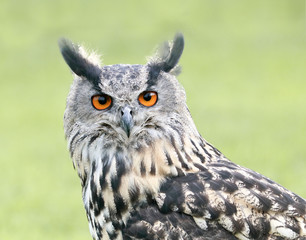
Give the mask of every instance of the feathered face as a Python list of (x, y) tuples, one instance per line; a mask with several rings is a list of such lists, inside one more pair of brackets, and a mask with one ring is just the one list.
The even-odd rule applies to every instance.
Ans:
[(65, 132), (67, 137), (70, 137), (74, 127), (77, 123), (78, 131), (83, 131), (87, 134), (103, 134), (110, 144), (116, 143), (130, 147), (137, 147), (143, 141), (150, 142), (153, 138), (157, 138), (162, 134), (168, 125), (180, 129), (184, 122), (189, 121), (189, 113), (185, 101), (185, 93), (182, 87), (178, 83), (171, 71), (176, 67), (178, 60), (183, 48), (183, 41), (178, 35), (171, 50), (165, 57), (156, 58), (145, 65), (127, 65), (121, 64), (101, 67), (93, 55), (89, 56), (84, 52), (82, 48), (78, 48), (65, 40), (61, 42), (63, 56), (70, 67), (75, 74), (75, 79), (67, 100), (67, 106), (65, 114)]
[(153, 130), (162, 127), (168, 121), (175, 117), (179, 113), (186, 110), (184, 91), (175, 83), (176, 78), (167, 73), (160, 73), (154, 84), (148, 84), (148, 78), (150, 67), (139, 65), (115, 65), (101, 67), (101, 74), (100, 81), (94, 82), (78, 77), (75, 80), (67, 102), (67, 110), (65, 116), (69, 116), (69, 124), (79, 122), (79, 127), (85, 127), (87, 131), (102, 131), (112, 140), (116, 140), (125, 144), (130, 143), (145, 131), (153, 135), (158, 133)]

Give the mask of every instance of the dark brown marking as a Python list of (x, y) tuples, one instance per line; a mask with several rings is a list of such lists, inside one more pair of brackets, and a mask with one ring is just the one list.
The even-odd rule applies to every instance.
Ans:
[(244, 227), (244, 223), (243, 223), (242, 219), (235, 220), (231, 215), (230, 218), (233, 223), (234, 228), (234, 232), (241, 232)]
[[(77, 136), (79, 135), (80, 131), (78, 130), (77, 132), (72, 138), (70, 142), (69, 150), (71, 154), (73, 154), (73, 150), (72, 152), (74, 146), (74, 142)], [(72, 158), (72, 155), (71, 156)]]
[(225, 214), (228, 216), (230, 216), (236, 213), (237, 211), (237, 209), (235, 205), (229, 202), (225, 199), (224, 199), (226, 210)]
[(198, 176), (199, 174), (199, 178), (200, 176), (203, 180), (208, 181), (206, 180), (211, 180), (213, 177), (213, 175), (207, 170), (205, 171), (199, 172)]
[(177, 167), (176, 166), (177, 173), (178, 171), (178, 176), (181, 177), (181, 176), (185, 176), (185, 173), (181, 170), (183, 169), (181, 169)]
[(128, 168), (125, 163), (126, 161), (123, 156), (121, 151), (119, 150), (121, 149), (117, 149), (116, 158), (116, 175), (111, 176), (111, 184), (113, 191), (117, 191), (119, 188), (121, 184), (121, 180), (123, 175), (127, 172)]
[(271, 226), (269, 221), (263, 217), (261, 217), (257, 219), (259, 226), (260, 224), (262, 234), (264, 235), (269, 233), (271, 229)]
[(107, 181), (106, 181), (105, 177), (108, 172), (110, 168), (110, 164), (107, 164), (107, 163), (109, 160), (109, 155), (106, 154), (102, 159), (102, 161), (104, 164), (102, 172), (102, 174), (99, 179), (100, 185), (102, 190), (104, 190), (108, 185)]
[(145, 176), (146, 174), (146, 170), (144, 162), (144, 160), (142, 160), (140, 166), (140, 172), (142, 176)]
[(213, 220), (217, 219), (219, 217), (220, 213), (220, 212), (219, 210), (212, 207), (213, 206), (208, 206), (207, 209), (211, 216), (211, 218), (209, 219)]
[(121, 217), (121, 213), (125, 212), (128, 208), (128, 206), (125, 202), (122, 196), (118, 193), (114, 193), (114, 201), (116, 208), (116, 215)]
[(228, 171), (224, 170), (220, 170), (222, 171), (218, 171), (218, 173), (222, 179), (227, 179), (232, 178), (232, 174)]
[(100, 134), (96, 134), (92, 136), (91, 136), (88, 142), (88, 146), (89, 148), (91, 144), (99, 137), (100, 137)]
[(179, 162), (180, 160), (181, 165), (184, 169), (188, 170), (190, 169), (189, 167), (182, 157), (182, 156), (178, 150), (175, 144), (175, 142), (173, 137), (171, 134), (171, 142), (174, 149), (178, 157)]
[(236, 184), (232, 182), (227, 181), (223, 181), (223, 190), (228, 193), (232, 193), (238, 190), (238, 188)]
[(130, 199), (132, 203), (136, 202), (138, 199), (140, 194), (140, 190), (138, 186), (134, 186), (133, 188), (129, 188), (128, 191)]
[(98, 216), (104, 207), (104, 201), (100, 194), (101, 193), (98, 193), (96, 184), (94, 180), (94, 174), (96, 171), (96, 169), (95, 162), (92, 163), (91, 176), (90, 184), (91, 196), (92, 206), (90, 207), (93, 207), (95, 216)]
[(166, 158), (167, 161), (169, 166), (173, 165), (173, 162), (168, 152), (164, 150)]
[(207, 171), (207, 170), (203, 165), (196, 163), (194, 163), (194, 166), (200, 170), (203, 171)]
[(198, 148), (192, 139), (190, 139), (190, 140), (192, 144), (195, 148), (198, 153), (199, 151), (199, 149)]
[(211, 148), (217, 156), (221, 156), (221, 152), (209, 143), (206, 144), (211, 147)]
[(191, 158), (186, 152), (183, 148), (183, 151), (188, 162), (193, 162)]
[(247, 223), (249, 227), (249, 231), (250, 229), (249, 234), (250, 238), (254, 239), (258, 239), (260, 236), (261, 235), (259, 230), (252, 224), (251, 219), (247, 218), (245, 220)]
[(212, 158), (212, 155), (205, 149), (207, 148), (203, 148), (204, 151), (206, 155), (208, 155), (209, 158)]
[(193, 152), (201, 161), (203, 164), (205, 161), (205, 157), (201, 154), (199, 153), (201, 152), (197, 152), (193, 150)]
[[(180, 139), (182, 145), (184, 145), (183, 132), (183, 131), (175, 126), (171, 125), (170, 127), (175, 131)], [(178, 121), (177, 123), (179, 123)]]
[(272, 205), (272, 204), (271, 200), (264, 196), (250, 189), (250, 192), (259, 199), (260, 202), (262, 206), (262, 210), (265, 212), (269, 211)]
[(299, 224), (295, 218), (292, 218), (293, 222), (293, 223), (288, 224), (287, 222), (286, 227), (290, 229), (296, 233), (298, 234), (302, 234), (300, 232), (301, 230), (299, 226)]
[(151, 164), (151, 168), (150, 173), (151, 175), (155, 175), (156, 173), (156, 169), (155, 164), (152, 160)]
[(222, 189), (222, 185), (223, 185), (221, 181), (212, 180), (207, 182), (209, 183), (211, 189), (215, 191), (218, 191)]

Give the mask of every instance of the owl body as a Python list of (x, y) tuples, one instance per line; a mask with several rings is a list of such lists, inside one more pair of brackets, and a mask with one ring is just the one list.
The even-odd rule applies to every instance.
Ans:
[(96, 54), (87, 54), (82, 47), (73, 44), (66, 40), (60, 42), (61, 51), (65, 60), (74, 74), (74, 80), (68, 97), (64, 120), (64, 129), (74, 166), (81, 180), (83, 200), (93, 239), (305, 239), (306, 232), (305, 207), (305, 200), (265, 177), (251, 170), (239, 166), (231, 162), (219, 151), (201, 137), (197, 130), (187, 107), (185, 92), (176, 79), (178, 68), (178, 61), (182, 53), (184, 44), (183, 36), (178, 33), (172, 43), (164, 44), (162, 51), (145, 65), (128, 65), (122, 64), (107, 66), (101, 66)]

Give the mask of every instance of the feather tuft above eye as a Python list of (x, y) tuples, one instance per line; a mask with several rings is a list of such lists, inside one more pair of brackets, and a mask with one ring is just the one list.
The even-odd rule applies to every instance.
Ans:
[(184, 37), (182, 33), (177, 33), (175, 36), (173, 41), (169, 42), (169, 41), (165, 42), (160, 46), (156, 55), (149, 61), (148, 65), (151, 67), (150, 78), (157, 78), (157, 75), (158, 77), (160, 71), (168, 72), (169, 73), (174, 75), (178, 75), (180, 73), (181, 69), (179, 65), (178, 64), (180, 58), (183, 52), (184, 46)]
[(163, 56), (164, 58), (164, 60), (162, 68), (163, 71), (168, 72), (170, 71), (177, 65), (180, 58), (182, 54), (184, 47), (184, 39), (183, 34), (179, 33), (177, 33), (174, 38), (171, 48), (169, 46), (168, 49), (168, 54)]
[(60, 50), (64, 59), (72, 71), (77, 75), (81, 77), (84, 77), (90, 81), (95, 81), (99, 80), (101, 71), (100, 68), (99, 60), (96, 54), (92, 53), (93, 54), (88, 54), (84, 49), (83, 47), (76, 45), (69, 40), (64, 38), (60, 38), (58, 42)]

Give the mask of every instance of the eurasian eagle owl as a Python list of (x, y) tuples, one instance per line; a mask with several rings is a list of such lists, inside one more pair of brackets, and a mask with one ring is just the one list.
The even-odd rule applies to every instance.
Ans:
[(305, 200), (265, 177), (251, 170), (238, 166), (230, 161), (219, 151), (201, 137), (196, 128), (186, 104), (185, 91), (175, 78), (179, 71), (178, 61), (183, 51), (184, 41), (182, 34), (177, 34), (172, 42), (165, 43), (157, 55), (144, 65), (121, 64), (106, 66), (101, 65), (95, 53), (88, 54), (82, 47), (62, 38), (59, 43), (62, 55), (74, 74), (74, 80), (68, 97), (64, 120), (64, 129), (74, 166), (81, 180), (83, 199), (91, 234), (94, 239), (251, 239), (305, 239)]

